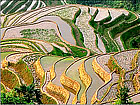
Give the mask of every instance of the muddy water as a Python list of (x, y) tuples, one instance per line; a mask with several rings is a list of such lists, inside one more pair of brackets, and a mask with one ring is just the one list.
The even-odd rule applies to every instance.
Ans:
[(34, 23), (46, 20), (50, 20), (56, 22), (57, 26), (58, 25), (60, 33), (61, 33), (61, 35), (64, 39), (65, 40), (74, 45), (76, 45), (76, 43), (74, 39), (72, 34), (71, 27), (64, 21), (59, 17), (57, 16), (45, 16), (40, 18)]

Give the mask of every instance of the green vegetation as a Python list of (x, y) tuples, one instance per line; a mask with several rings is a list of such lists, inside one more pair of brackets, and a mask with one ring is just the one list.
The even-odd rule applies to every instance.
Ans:
[(74, 18), (72, 21), (74, 24), (76, 23), (76, 19), (80, 14), (81, 13), (81, 9), (79, 7), (79, 10), (75, 13)]
[(1, 5), (1, 12), (11, 1), (12, 0), (7, 0), (4, 4)]
[(23, 0), (19, 2), (19, 4), (12, 8), (8, 13), (9, 14), (14, 13), (16, 11), (23, 5), (27, 2), (27, 0)]
[(131, 102), (128, 94), (129, 90), (127, 87), (124, 86), (120, 88), (120, 92), (117, 94), (117, 98), (118, 98), (116, 102), (114, 103), (117, 104), (133, 104), (132, 100)]
[(1, 52), (1, 63), (7, 55), (14, 53), (17, 53), (15, 52)]
[(138, 0), (65, 0), (68, 2), (66, 3), (75, 4), (79, 4), (91, 6), (96, 7), (94, 6), (98, 7), (102, 7), (117, 8), (124, 8), (128, 10), (135, 11), (139, 11), (140, 9), (140, 1)]
[[(71, 26), (72, 30), (73, 37), (74, 37), (76, 41), (76, 45), (83, 47), (85, 47), (84, 43), (84, 39), (82, 33), (79, 29), (74, 23), (73, 20), (67, 19), (62, 19), (65, 21)], [(75, 20), (76, 20), (76, 19), (75, 18)]]
[(83, 57), (87, 55), (87, 51), (84, 49), (73, 46), (71, 46), (67, 44), (67, 46), (73, 51), (69, 53), (71, 53), (73, 57)]
[[(12, 42), (10, 43), (14, 42), (12, 43), (17, 43), (20, 42), (18, 43), (22, 43), (29, 46), (33, 48), (32, 50), (35, 51), (44, 53), (42, 49), (34, 42), (32, 41), (27, 40), (29, 39), (8, 39), (4, 40), (1, 40), (2, 44), (4, 42)], [(9, 45), (12, 46), (14, 48), (20, 48), (29, 49), (24, 47), (18, 46), (17, 46)], [(5, 47), (4, 45), (3, 48), (12, 48), (8, 46)], [(15, 41), (19, 41), (17, 42)], [(26, 44), (26, 42), (27, 42), (27, 43)], [(35, 48), (35, 49), (34, 50), (34, 48)]]
[(1, 100), (2, 104), (36, 104), (34, 103), (42, 104), (41, 99), (42, 95), (41, 94), (40, 89), (35, 89), (35, 85), (33, 84), (32, 84), (28, 86), (24, 85), (22, 85), (18, 88), (14, 88), (11, 92), (3, 93), (1, 95)]
[[(37, 0), (33, 7), (32, 6), (32, 11), (34, 8), (35, 10), (38, 4), (38, 0)], [(44, 0), (44, 2), (45, 2), (45, 1)]]
[[(122, 42), (125, 49), (136, 48), (140, 48), (138, 47), (140, 42), (139, 43), (139, 39), (135, 40), (133, 40), (133, 36), (134, 38), (138, 36), (139, 36), (140, 32), (140, 26), (137, 26), (133, 28), (122, 34), (121, 37), (120, 37)], [(130, 45), (130, 43), (131, 43), (131, 44)], [(134, 46), (136, 47), (133, 47)]]
[[(131, 27), (136, 25), (140, 23), (140, 19), (137, 19), (137, 20), (130, 23), (129, 23), (125, 21), (120, 24), (112, 29), (110, 32), (112, 38), (115, 38), (117, 34), (118, 34)], [(132, 18), (133, 18), (133, 17), (132, 16)]]
[(58, 48), (53, 46), (53, 52), (52, 50), (49, 54), (60, 56), (64, 56), (63, 57), (67, 56), (71, 56), (71, 54), (69, 53), (65, 53), (61, 50)]
[[(96, 31), (98, 25), (94, 20), (97, 15), (99, 11), (98, 9), (97, 9), (94, 14), (95, 15), (91, 16), (91, 21), (90, 19), (89, 23)], [(89, 13), (91, 12), (89, 11), (88, 11)]]
[(4, 22), (1, 24), (1, 28), (4, 28), (5, 26), (5, 24), (8, 19), (8, 15), (4, 18)]
[[(95, 34), (101, 35), (100, 36), (105, 46), (106, 50), (107, 53), (112, 52), (117, 52), (118, 50), (117, 46), (116, 45), (113, 40), (109, 37), (109, 32), (108, 34), (109, 29), (107, 28), (105, 28), (104, 23), (105, 22), (109, 21), (110, 20), (111, 20), (110, 12), (108, 17), (104, 19), (99, 22), (95, 22), (94, 20), (99, 11), (98, 8), (96, 11), (89, 22), (89, 23), (94, 29)], [(97, 44), (97, 39), (96, 41), (96, 46)]]
[[(20, 41), (16, 42), (9, 42), (1, 43), (1, 45), (11, 44), (11, 45), (8, 46), (11, 47), (12, 44), (21, 44), (27, 45), (29, 48), (30, 49), (33, 51), (38, 51), (35, 47), (27, 42), (22, 42), (24, 41), (18, 42)], [(26, 47), (26, 49), (27, 49), (27, 48)]]
[(6, 90), (3, 84), (1, 82), (1, 93), (6, 93)]
[(16, 12), (22, 12), (26, 11), (29, 7), (31, 4), (33, 2), (29, 0), (29, 1), (25, 3), (25, 7), (23, 8)]
[(61, 42), (61, 40), (58, 36), (55, 30), (56, 29), (25, 29), (21, 31), (20, 30), (21, 35), (24, 35), (23, 38), (36, 39), (44, 40), (50, 42)]
[(15, 0), (13, 0), (13, 1), (8, 7), (3, 10), (4, 15), (5, 14), (11, 9), (12, 9), (13, 5), (14, 5), (18, 2)]
[[(140, 35), (137, 37), (133, 37), (135, 38), (130, 39), (129, 46), (130, 44), (130, 48), (140, 48)], [(126, 44), (127, 44), (127, 43), (126, 42)]]

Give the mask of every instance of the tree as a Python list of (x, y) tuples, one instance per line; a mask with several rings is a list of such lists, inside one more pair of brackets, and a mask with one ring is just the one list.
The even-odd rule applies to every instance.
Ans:
[(14, 88), (11, 92), (6, 93), (2, 93), (1, 96), (1, 103), (4, 104), (33, 104), (37, 103), (38, 104), (42, 104), (41, 99), (42, 95), (41, 94), (40, 89), (35, 89), (35, 84), (32, 84), (28, 86), (24, 85), (22, 85), (18, 88)]
[(131, 102), (130, 99), (130, 98), (128, 94), (129, 90), (128, 88), (124, 86), (125, 87), (122, 87), (121, 86), (120, 91), (117, 95), (118, 100), (117, 100), (115, 104), (133, 104), (132, 100)]

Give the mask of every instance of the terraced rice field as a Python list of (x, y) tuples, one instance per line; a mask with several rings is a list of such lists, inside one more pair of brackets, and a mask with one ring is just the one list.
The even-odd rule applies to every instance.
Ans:
[(84, 58), (80, 60), (73, 64), (68, 68), (66, 72), (66, 76), (70, 77), (71, 79), (75, 80), (80, 83), (80, 87), (81, 87), (79, 92), (78, 95), (78, 100), (80, 100), (80, 98), (85, 89), (85, 87), (83, 83), (82, 82), (79, 77), (78, 68), (80, 65), (86, 58)]
[(59, 17), (55, 16), (45, 16), (40, 18), (35, 22), (38, 22), (48, 20), (56, 22), (57, 26), (58, 25), (60, 33), (61, 33), (61, 38), (62, 36), (61, 41), (62, 39), (62, 38), (69, 43), (74, 44), (72, 45), (76, 45), (75, 39), (74, 39), (71, 31), (71, 27), (64, 21)]
[(57, 5), (62, 5), (61, 1), (59, 0), (55, 1), (53, 0), (50, 2), (49, 3), (45, 1), (41, 0), (29, 1), (25, 0), (23, 1), (17, 1), (19, 2), (15, 1), (11, 1), (11, 2), (8, 0), (3, 0), (1, 3), (2, 9), (1, 13), (6, 14), (22, 11), (27, 11), (31, 10), (36, 9), (47, 6), (47, 5), (51, 5), (49, 6), (54, 5), (52, 6)]
[(61, 83), (60, 82), (60, 78), (62, 74), (65, 70), (67, 67), (68, 66), (73, 62), (74, 62), (73, 58), (68, 58), (70, 57), (66, 58), (65, 58), (61, 60), (56, 61), (55, 65), (54, 69), (55, 68), (56, 77), (53, 81), (53, 83), (57, 85), (57, 86), (61, 86), (62, 87)]
[(36, 88), (42, 91), (43, 96), (41, 100), (43, 104), (65, 103), (68, 104), (103, 104), (115, 102), (117, 97), (116, 95), (121, 87), (122, 86), (126, 86), (131, 90), (128, 93), (134, 102), (138, 102), (140, 90), (139, 81), (140, 57), (139, 48), (140, 20), (134, 12), (123, 9), (108, 8), (94, 7), (77, 4), (67, 4), (67, 0), (33, 0), (15, 1), (3, 0), (0, 5), (2, 10), (1, 23), (1, 68), (2, 92), (10, 91), (12, 89), (23, 84), (29, 85), (33, 83), (37, 84)]
[(69, 7), (59, 10), (55, 11), (47, 15), (60, 16), (61, 18), (73, 20), (74, 18), (75, 13), (78, 11), (78, 7), (77, 7), (71, 6), (73, 7)]
[[(46, 22), (48, 21), (44, 22), (46, 21), (42, 22), (39, 22), (35, 24), (25, 25), (23, 26), (10, 28), (7, 30), (6, 31), (4, 35), (3, 39), (12, 38), (19, 38), (21, 37), (33, 39), (40, 39), (48, 41), (49, 41), (49, 39), (47, 40), (47, 36), (50, 37), (50, 35), (58, 37), (59, 32), (56, 25), (55, 24), (51, 22)], [(26, 29), (29, 29), (29, 31), (40, 29), (42, 26), (42, 29), (49, 29), (49, 30), (53, 29), (54, 30), (53, 34), (52, 32), (47, 33), (43, 33), (45, 34), (44, 36), (46, 37), (41, 36), (43, 37), (38, 36), (42, 33), (38, 34), (40, 33), (33, 35), (35, 34), (30, 34), (34, 32), (28, 32), (28, 30)], [(26, 30), (27, 32), (25, 32)], [(35, 33), (37, 33), (36, 31)], [(14, 34), (11, 34), (12, 33)], [(27, 35), (29, 36), (26, 36)]]
[(90, 76), (92, 78), (92, 82), (89, 88), (88, 89), (86, 95), (87, 93), (87, 104), (91, 104), (91, 100), (97, 89), (104, 84), (104, 83), (100, 77), (96, 74), (92, 67), (92, 62), (94, 58), (95, 60), (95, 57), (92, 57), (88, 59), (85, 61), (85, 67), (86, 71)]
[(45, 71), (49, 71), (49, 70), (57, 60), (61, 59), (61, 57), (49, 56), (44, 56), (46, 57), (42, 57), (40, 60), (40, 62), (42, 66)]
[(121, 67), (128, 71), (128, 70), (132, 69), (130, 68), (131, 66), (131, 62), (134, 56), (138, 50), (136, 50), (132, 51), (134, 50), (130, 51), (119, 53), (114, 56), (117, 61)]
[(1, 63), (7, 55), (14, 53), (17, 53), (15, 52), (1, 52)]
[(100, 21), (108, 17), (109, 16), (108, 9), (98, 8), (99, 12), (95, 18), (94, 21)]
[(96, 58), (96, 59), (98, 63), (103, 69), (109, 73), (110, 73), (110, 69), (107, 67), (108, 61), (110, 57), (110, 53), (109, 55), (103, 55)]

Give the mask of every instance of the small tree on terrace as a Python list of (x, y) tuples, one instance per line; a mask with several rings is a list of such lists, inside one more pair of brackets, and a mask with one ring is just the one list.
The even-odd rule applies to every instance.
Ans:
[(117, 95), (117, 99), (118, 98), (116, 102), (114, 103), (117, 104), (132, 104), (133, 102), (129, 100), (131, 100), (128, 94), (129, 90), (128, 87), (124, 87), (126, 86), (122, 87), (121, 86), (120, 91)]

